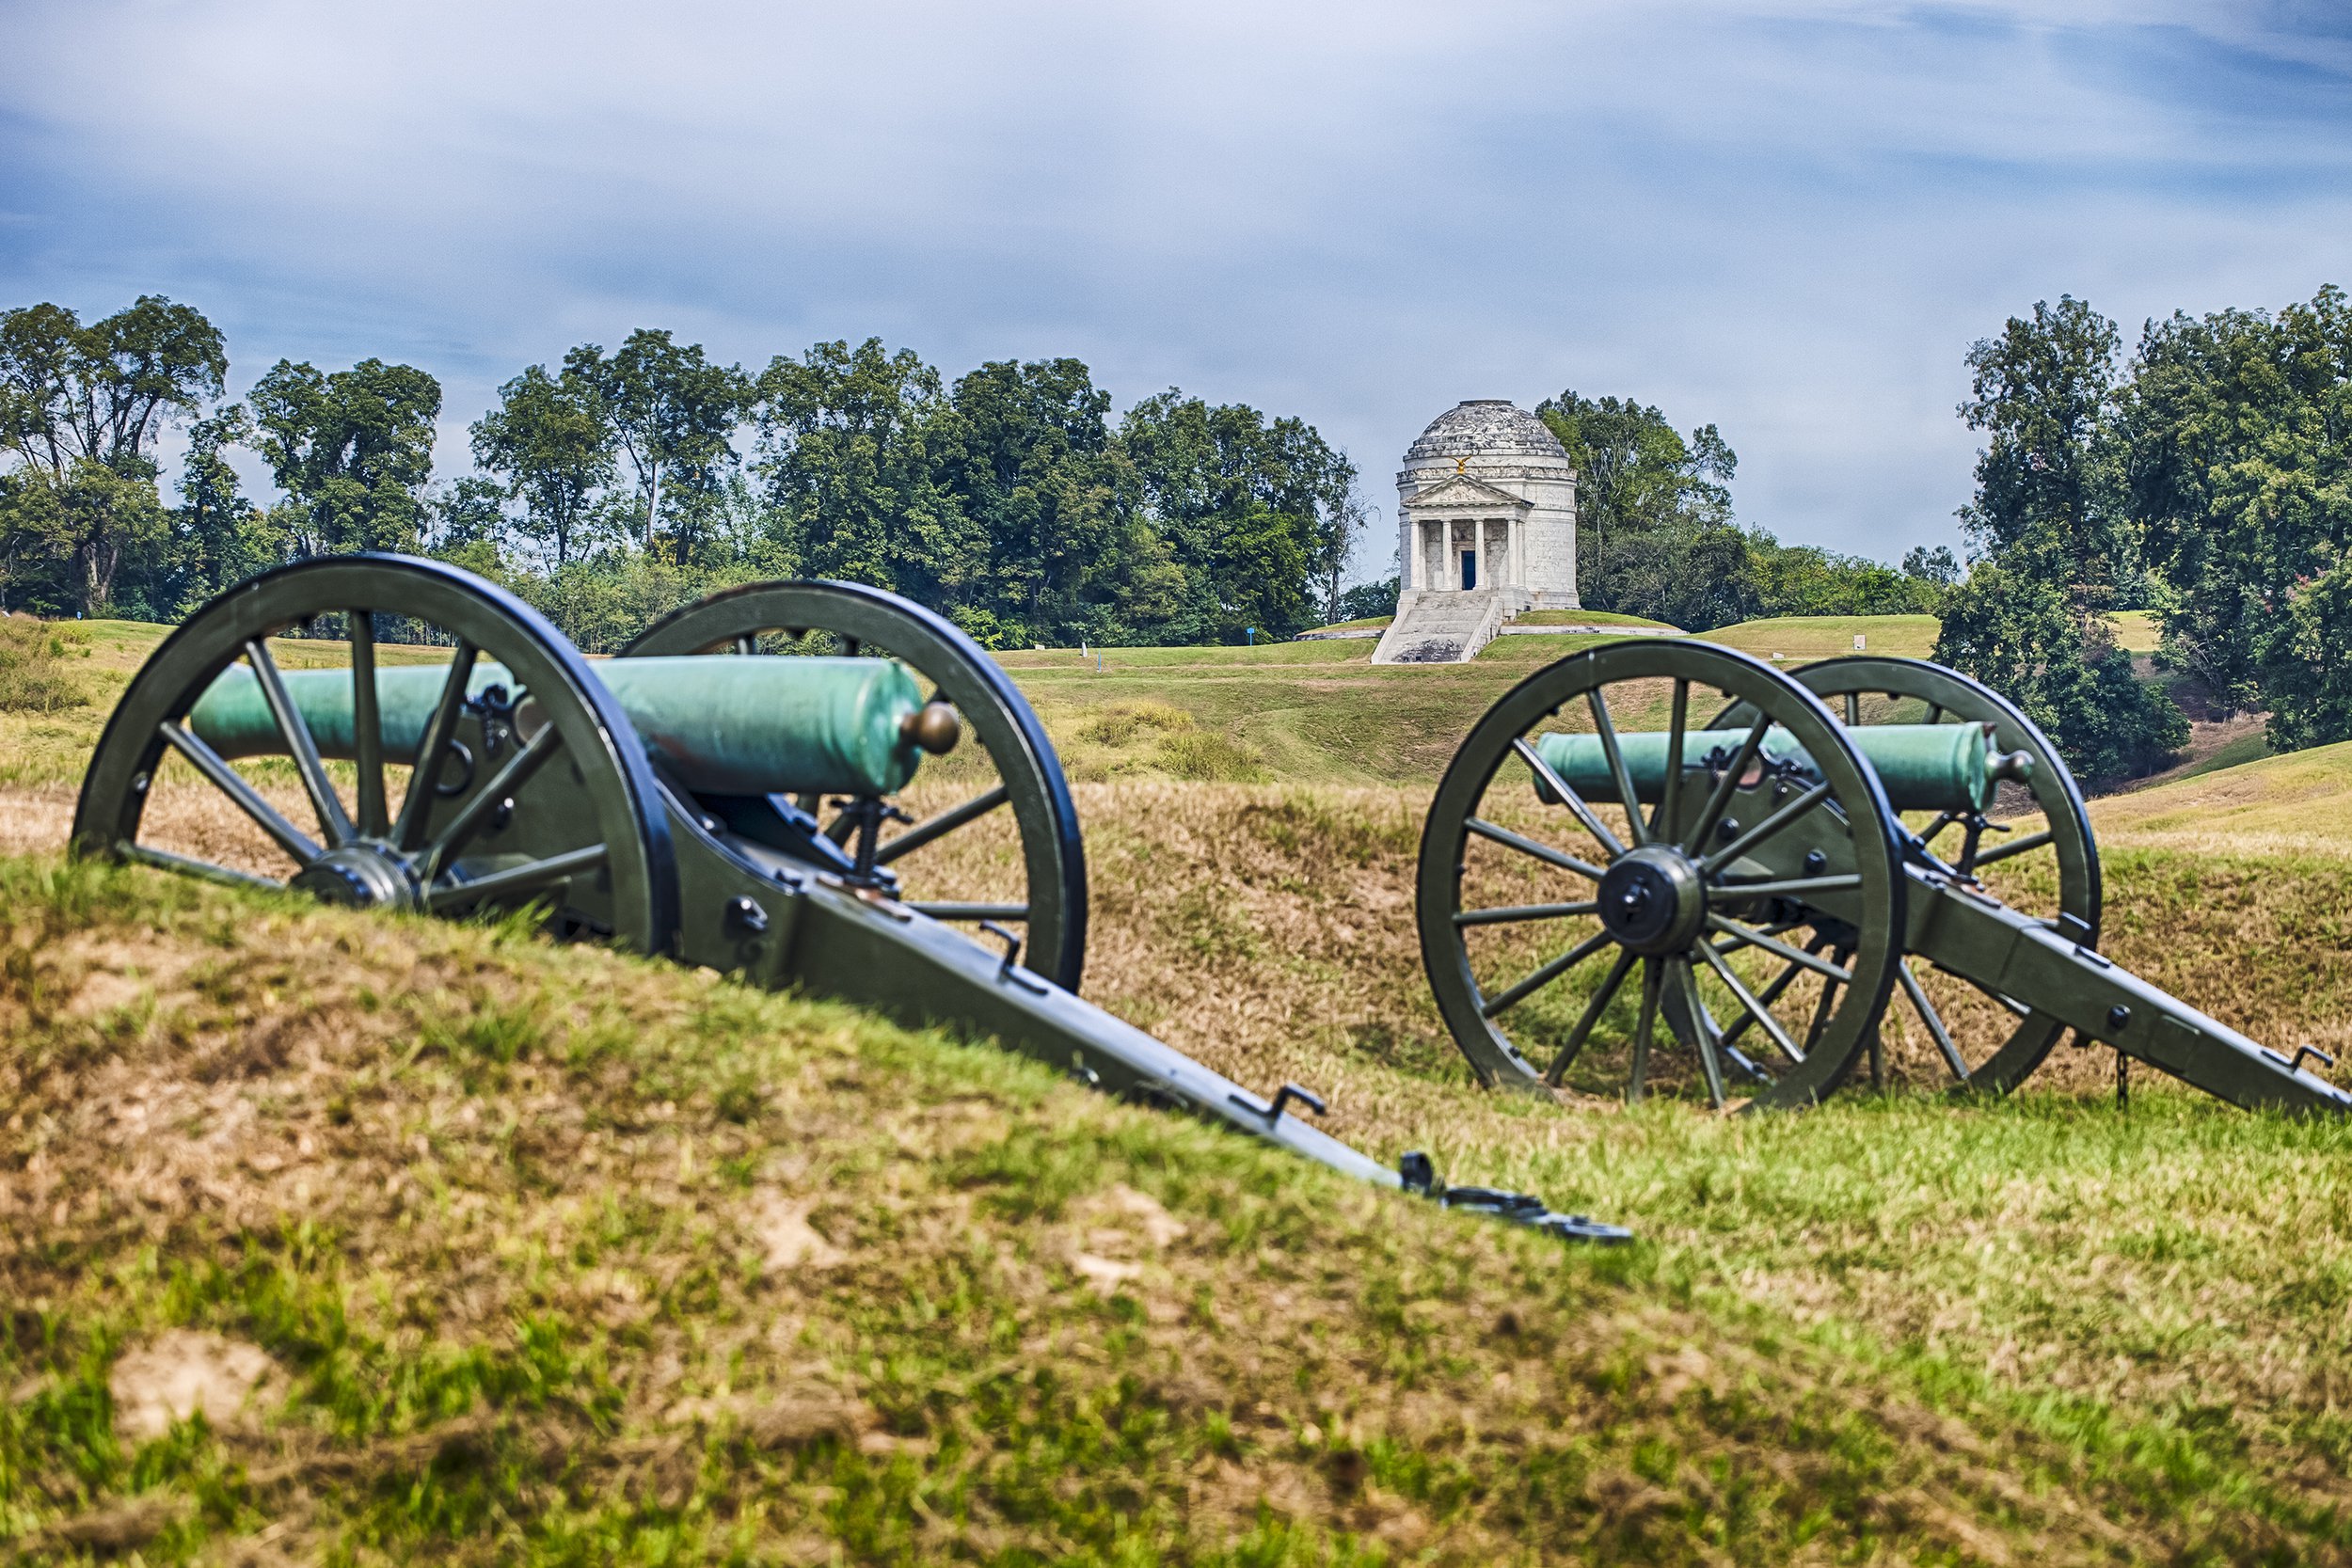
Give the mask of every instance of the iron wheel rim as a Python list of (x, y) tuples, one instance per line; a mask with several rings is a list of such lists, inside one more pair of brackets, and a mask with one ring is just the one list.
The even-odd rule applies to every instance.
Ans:
[[(1477, 1076), (1488, 1085), (1547, 1090), (1563, 1079), (1565, 1066), (1534, 1062), (1495, 1021), (1518, 1004), (1518, 985), (1488, 996), (1474, 970), (1466, 931), (1502, 911), (1464, 908), (1463, 890), (1471, 838), (1488, 838), (1479, 813), (1505, 768), (1544, 723), (1590, 694), (1629, 682), (1679, 683), (1688, 733), (1705, 728), (1691, 708), (1712, 692), (1756, 703), (1815, 757), (1851, 854), (1856, 911), (1853, 953), (1843, 962), (1834, 1004), (1800, 1054), (1746, 1101), (1746, 1110), (1793, 1108), (1817, 1102), (1844, 1082), (1885, 1003), (1899, 957), (1904, 902), (1895, 819), (1876, 778), (1820, 700), (1762, 662), (1721, 646), (1680, 640), (1630, 640), (1577, 653), (1530, 675), (1491, 706), (1465, 737), (1434, 797), (1420, 852), (1416, 910), (1424, 970), (1442, 1018)], [(1572, 944), (1556, 963), (1591, 947), (1543, 986), (1608, 956), (1612, 975), (1563, 1049), (1571, 1059), (1597, 1031), (1600, 1013), (1631, 973), (1615, 973), (1628, 960), (1644, 973), (1644, 1014), (1666, 1015), (1665, 981), (1651, 981), (1659, 963), (1619, 942), (1588, 940)], [(1711, 1022), (1703, 1004), (1695, 1024), (1667, 1019), (1666, 1038), (1704, 1058), (1710, 1096), (1719, 1106), (1729, 1100), (1718, 1053), (1700, 1045)], [(1700, 972), (1699, 947), (1713, 945), (1715, 897), (1710, 890), (1708, 934), (1683, 957), (1666, 956)], [(1640, 1094), (1644, 1048), (1636, 1049), (1627, 1090)], [(1569, 853), (1588, 870), (1607, 870), (1616, 861)], [(1597, 888), (1598, 879), (1572, 870), (1567, 887)], [(1652, 984), (1662, 993), (1656, 1005), (1646, 999)], [(1720, 825), (1709, 821), (1699, 829), (1702, 838)]]
[(618, 657), (669, 657), (739, 651), (745, 640), (778, 631), (826, 631), (886, 652), (908, 665), (952, 704), (990, 755), (1016, 823), (1025, 884), (1024, 965), (1074, 993), (1082, 978), (1088, 926), (1088, 883), (1082, 839), (1073, 799), (1044, 728), (1012, 680), (971, 638), (944, 617), (883, 590), (850, 582), (809, 578), (758, 583), (725, 590), (663, 616), (626, 645)]

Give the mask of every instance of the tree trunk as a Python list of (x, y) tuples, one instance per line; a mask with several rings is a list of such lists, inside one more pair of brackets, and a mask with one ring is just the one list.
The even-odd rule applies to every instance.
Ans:
[(92, 541), (77, 551), (77, 598), (84, 619), (95, 619), (108, 604), (112, 579), (119, 566), (120, 547), (103, 541)]

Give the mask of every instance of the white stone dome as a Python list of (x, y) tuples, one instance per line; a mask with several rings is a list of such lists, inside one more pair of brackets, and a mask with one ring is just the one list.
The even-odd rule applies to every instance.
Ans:
[(1458, 460), (1469, 459), (1473, 470), (1498, 463), (1515, 468), (1569, 468), (1569, 454), (1541, 419), (1503, 399), (1464, 401), (1433, 420), (1404, 455), (1406, 469), (1439, 466), (1454, 467)]

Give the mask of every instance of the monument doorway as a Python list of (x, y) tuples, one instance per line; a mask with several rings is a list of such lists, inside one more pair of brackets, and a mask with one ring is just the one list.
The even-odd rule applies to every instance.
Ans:
[(1477, 552), (1472, 549), (1460, 551), (1461, 586), (1466, 591), (1477, 588)]

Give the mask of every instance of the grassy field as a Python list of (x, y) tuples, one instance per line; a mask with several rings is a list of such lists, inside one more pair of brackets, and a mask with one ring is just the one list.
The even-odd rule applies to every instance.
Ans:
[[(1157, 777), (1197, 782), (1288, 782), (1329, 784), (1434, 784), (1471, 721), (1513, 684), (1566, 653), (1607, 639), (1566, 635), (1500, 637), (1467, 665), (1375, 669), (1369, 641), (1341, 640), (1255, 647), (1021, 652), (1002, 656), (1047, 723), (1073, 778), (1089, 781)], [(1906, 616), (1802, 619), (1744, 623), (1706, 636), (1768, 659), (1777, 652), (1792, 662), (1850, 651), (1858, 634), (1873, 651), (1922, 657), (1934, 641), (1932, 618)], [(1632, 618), (1560, 610), (1520, 618), (1522, 623), (1658, 624)]]
[[(1457, 1180), (1496, 1180), (1636, 1227), (1636, 1248), (1590, 1254), (1367, 1192), (1204, 1129), (1106, 1103), (1001, 1053), (512, 931), (364, 917), (56, 863), (71, 775), (138, 639), (98, 629), (82, 673), (91, 703), (54, 715), (56, 760), (1, 787), (0, 998), (0, 1552), (61, 1562), (135, 1548), (149, 1561), (1812, 1562), (2334, 1561), (2352, 1557), (2352, 1434), (2340, 1385), (2352, 1339), (2352, 1130), (2241, 1114), (2142, 1078), (2119, 1114), (2104, 1053), (2061, 1053), (2025, 1095), (1989, 1105), (1937, 1098), (1916, 1041), (1897, 1037), (1897, 1092), (1772, 1120), (1722, 1119), (1681, 1103), (1561, 1107), (1476, 1092), (1428, 1006), (1406, 921), (1425, 774), (1343, 771), (1348, 747), (1299, 721), (1279, 752), (1232, 684), (1267, 695), (1339, 679), (1353, 719), (1439, 760), (1493, 689), (1556, 653), (1394, 675), (1290, 648), (1109, 654), (1099, 676), (1057, 654), (1009, 657), (1092, 775), (1079, 789), (1095, 895), (1088, 993), (1245, 1084), (1308, 1083), (1333, 1101), (1330, 1129), (1386, 1160), (1422, 1147)], [(2277, 758), (2097, 803), (2115, 957), (2261, 1039), (2352, 1049), (2352, 746)], [(1720, 634), (1793, 659), (1851, 645), (1851, 626), (1777, 624)], [(215, 1388), (211, 1418), (140, 1425), (173, 1376)], [(1932, 628), (1871, 625), (1871, 651), (1915, 652)], [(1431, 735), (1373, 709), (1408, 698)]]

